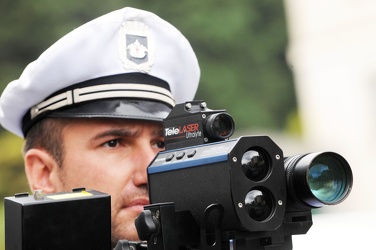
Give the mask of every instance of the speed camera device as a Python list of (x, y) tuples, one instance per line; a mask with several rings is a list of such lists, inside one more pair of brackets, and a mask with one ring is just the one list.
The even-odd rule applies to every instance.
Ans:
[(285, 157), (280, 147), (269, 136), (243, 136), (236, 139), (229, 139), (233, 134), (235, 127), (234, 121), (225, 110), (210, 110), (204, 101), (195, 101), (176, 105), (164, 122), (164, 134), (166, 150), (159, 153), (147, 169), (149, 188), (150, 203), (135, 221), (140, 239), (147, 241), (147, 249), (177, 249), (292, 249), (292, 235), (307, 233), (312, 224), (311, 210), (322, 206), (339, 204), (349, 195), (352, 185), (352, 172), (348, 163), (341, 155), (333, 152), (317, 152)]

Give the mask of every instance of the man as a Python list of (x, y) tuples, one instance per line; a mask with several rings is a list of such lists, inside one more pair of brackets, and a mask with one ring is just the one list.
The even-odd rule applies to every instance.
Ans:
[(111, 195), (112, 231), (112, 240), (114, 245), (120, 239), (137, 240), (138, 236), (134, 226), (134, 220), (148, 202), (146, 168), (158, 152), (164, 149), (162, 119), (166, 117), (175, 104), (193, 99), (198, 86), (200, 72), (196, 56), (186, 38), (173, 26), (151, 13), (131, 8), (124, 8), (98, 18), (72, 31), (46, 50), (38, 59), (27, 66), (19, 79), (10, 83), (4, 91), (0, 100), (0, 121), (2, 126), (15, 134), (25, 138), (24, 155), (26, 175), (32, 190), (42, 189), (46, 193), (65, 191), (80, 187), (102, 191)]

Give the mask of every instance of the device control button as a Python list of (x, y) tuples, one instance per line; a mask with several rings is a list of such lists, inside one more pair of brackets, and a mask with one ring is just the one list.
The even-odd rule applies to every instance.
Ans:
[(27, 197), (30, 195), (26, 192), (22, 193), (17, 193), (15, 194), (15, 198)]
[(187, 157), (189, 158), (193, 157), (196, 153), (196, 151), (194, 148), (193, 150), (189, 150), (187, 153)]
[(183, 158), (185, 154), (185, 152), (180, 152), (176, 155), (176, 159), (179, 160)]
[(167, 156), (165, 160), (167, 161), (165, 162), (167, 162), (171, 161), (174, 157), (174, 154), (171, 154)]
[(84, 187), (78, 187), (76, 188), (72, 188), (72, 192), (79, 192), (86, 191), (86, 188)]

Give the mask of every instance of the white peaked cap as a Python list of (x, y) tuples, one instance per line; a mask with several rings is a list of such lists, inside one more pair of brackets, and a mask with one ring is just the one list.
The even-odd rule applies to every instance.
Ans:
[(0, 122), (3, 127), (19, 136), (23, 137), (31, 126), (44, 117), (114, 117), (135, 119), (156, 120), (160, 121), (165, 118), (175, 103), (180, 103), (192, 100), (197, 90), (200, 76), (200, 70), (196, 56), (188, 40), (172, 25), (150, 12), (127, 7), (99, 17), (75, 29), (59, 40), (49, 48), (35, 61), (29, 64), (18, 79), (11, 82), (4, 91), (0, 99)]

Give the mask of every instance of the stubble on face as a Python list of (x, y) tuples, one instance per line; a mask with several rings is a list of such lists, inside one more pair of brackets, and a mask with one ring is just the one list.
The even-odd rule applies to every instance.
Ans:
[[(114, 202), (112, 206), (112, 241), (114, 245), (120, 240), (124, 240), (138, 241), (139, 239), (137, 231), (135, 227), (134, 220), (139, 214), (138, 211), (127, 208), (128, 205), (137, 205), (135, 204), (130, 204), (135, 201), (140, 203), (140, 207), (146, 205), (145, 203), (149, 203), (150, 202), (145, 200), (145, 197), (148, 197), (148, 190), (147, 185), (139, 187), (132, 192), (122, 193), (121, 198)], [(128, 237), (125, 239), (124, 236)]]

